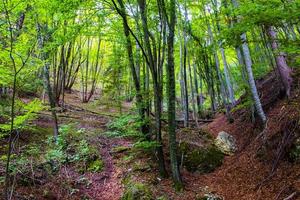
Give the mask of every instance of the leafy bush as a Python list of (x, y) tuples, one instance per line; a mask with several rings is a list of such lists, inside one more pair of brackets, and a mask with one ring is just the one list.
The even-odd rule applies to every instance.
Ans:
[[(14, 122), (14, 130), (28, 128), (28, 124), (33, 120), (37, 118), (37, 113), (43, 109), (44, 107), (39, 99), (35, 99), (29, 103), (25, 103), (19, 100), (15, 102), (15, 108), (16, 114)], [(2, 102), (0, 106), (2, 110), (1, 114), (3, 118), (8, 119), (10, 118), (10, 111), (9, 109), (7, 110), (9, 104), (10, 104), (9, 100)], [(1, 124), (0, 123), (0, 138), (2, 137), (1, 136), (5, 136), (5, 133), (9, 132), (11, 127), (10, 120), (6, 120), (6, 122)]]
[(83, 137), (85, 130), (83, 129), (76, 130), (75, 125), (74, 124), (70, 124), (66, 125), (62, 125), (59, 129), (59, 134), (55, 143), (52, 136), (48, 140), (49, 149), (46, 153), (46, 160), (53, 165), (54, 169), (61, 166), (62, 164), (69, 163), (75, 163), (78, 167), (79, 172), (92, 171), (94, 172), (102, 170), (104, 165), (101, 159), (98, 154), (97, 150), (89, 144), (87, 140)]
[(123, 115), (116, 119), (111, 122), (108, 126), (108, 128), (113, 129), (123, 130), (127, 128), (126, 127), (130, 125), (130, 126), (134, 128), (138, 128), (139, 127), (140, 119), (135, 115), (125, 114), (127, 115)]

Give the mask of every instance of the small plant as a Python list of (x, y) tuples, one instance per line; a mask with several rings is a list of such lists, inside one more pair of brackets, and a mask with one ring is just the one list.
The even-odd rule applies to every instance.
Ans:
[(140, 141), (136, 142), (133, 146), (134, 148), (138, 150), (151, 151), (158, 147), (159, 147), (159, 143), (158, 143), (155, 141)]
[(97, 159), (95, 160), (90, 163), (89, 164), (89, 165), (87, 170), (91, 172), (98, 172), (102, 170), (104, 166), (104, 162), (102, 161), (103, 160)]
[[(29, 103), (25, 103), (21, 101), (20, 100), (16, 101), (16, 106), (15, 111), (16, 109), (16, 115), (14, 119), (14, 129), (17, 130), (22, 130), (29, 127), (29, 123), (33, 120), (37, 118), (37, 113), (43, 109), (44, 107), (39, 99), (35, 99)], [(5, 120), (5, 123), (0, 123), (0, 139), (2, 134), (3, 137), (4, 136), (10, 131), (11, 127), (10, 120), (8, 120), (10, 117), (9, 110), (3, 110), (3, 112), (0, 116), (7, 120)]]
[(139, 129), (140, 129), (141, 125), (146, 122), (141, 121), (139, 117), (135, 115), (127, 114), (128, 115), (123, 115), (116, 119), (111, 122), (108, 126), (109, 129), (111, 129), (111, 131), (106, 132), (106, 135), (110, 137), (127, 137), (138, 138), (142, 138), (143, 136)]
[(97, 172), (102, 170), (104, 165), (103, 161), (101, 159), (98, 154), (97, 149), (91, 146), (88, 142), (84, 137), (85, 129), (76, 130), (75, 124), (70, 124), (66, 125), (62, 125), (59, 130), (59, 135), (55, 143), (52, 136), (48, 138), (48, 144), (49, 148), (45, 155), (46, 160), (50, 163), (53, 169), (57, 169), (64, 164), (72, 163), (76, 164), (78, 171), (84, 173), (82, 172), (88, 171)]
[(128, 182), (126, 185), (125, 191), (121, 199), (122, 200), (154, 200), (154, 199), (151, 192), (147, 186), (141, 183), (138, 183)]

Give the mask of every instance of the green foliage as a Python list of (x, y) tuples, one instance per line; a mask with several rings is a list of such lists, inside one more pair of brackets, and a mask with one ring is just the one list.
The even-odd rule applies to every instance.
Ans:
[[(34, 142), (28, 145), (24, 145), (20, 153), (12, 155), (10, 169), (12, 175), (16, 174), (20, 182), (25, 185), (32, 184), (33, 179), (29, 178), (40, 174), (44, 177), (36, 177), (37, 180), (43, 178), (56, 172), (64, 165), (75, 165), (76, 169), (79, 173), (92, 172), (99, 172), (104, 168), (104, 163), (101, 158), (97, 149), (85, 139), (85, 130), (76, 128), (75, 124), (69, 124), (60, 126), (60, 133), (55, 143), (52, 136), (48, 137), (47, 141), (44, 143), (39, 140), (37, 144)], [(1, 166), (6, 162), (6, 154), (0, 157)], [(37, 173), (32, 174), (32, 170)]]
[(98, 172), (102, 170), (104, 166), (104, 162), (102, 160), (98, 159), (96, 160), (95, 160), (89, 163), (89, 165), (87, 170), (91, 172)]
[(125, 187), (125, 191), (122, 197), (121, 196), (121, 200), (152, 200), (154, 199), (151, 192), (147, 186), (141, 183), (129, 182)]
[[(15, 105), (16, 115), (14, 121), (14, 130), (18, 129), (19, 130), (24, 129), (29, 127), (31, 121), (37, 118), (37, 113), (42, 110), (44, 109), (44, 107), (39, 99), (35, 99), (27, 103), (25, 103), (21, 101), (16, 101)], [(5, 133), (9, 132), (11, 128), (11, 124), (9, 119), (10, 117), (10, 108), (9, 110), (10, 99), (8, 99), (4, 101), (1, 101), (0, 105), (4, 119), (6, 119), (5, 123), (0, 124), (0, 138), (4, 136), (6, 134), (2, 134), (1, 131)]]
[(232, 108), (231, 112), (233, 113), (240, 110), (244, 109), (248, 109), (253, 105), (253, 101), (250, 96), (246, 96), (246, 98), (244, 98), (242, 102), (237, 105), (233, 108)]
[(62, 164), (73, 163), (77, 165), (80, 172), (91, 171), (96, 172), (102, 170), (103, 166), (104, 166), (103, 162), (99, 156), (97, 149), (90, 145), (86, 139), (84, 138), (84, 134), (85, 130), (83, 129), (76, 130), (76, 124), (68, 124), (66, 125), (62, 125), (59, 129), (59, 135), (57, 138), (56, 143), (53, 139), (53, 136), (49, 137), (48, 142), (49, 147), (50, 147), (46, 153), (45, 157), (48, 162), (52, 165), (53, 169), (59, 168)]
[(155, 141), (139, 141), (135, 143), (134, 142), (133, 146), (135, 149), (140, 150), (147, 151), (151, 151), (156, 150), (154, 149), (160, 146), (160, 144)]
[(125, 114), (127, 115), (123, 115), (117, 118), (110, 123), (108, 124), (108, 128), (112, 130), (113, 131), (106, 132), (106, 136), (107, 135), (111, 137), (127, 137), (142, 138), (143, 136), (139, 129), (142, 123), (143, 123), (137, 115)]

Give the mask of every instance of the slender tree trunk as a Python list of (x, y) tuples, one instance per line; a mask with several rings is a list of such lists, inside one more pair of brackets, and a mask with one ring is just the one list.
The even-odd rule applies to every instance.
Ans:
[[(225, 49), (223, 48), (222, 41), (218, 41), (219, 46), (221, 54), (222, 62), (223, 60), (224, 73), (226, 86), (226, 90), (228, 94), (228, 96), (230, 100), (231, 104), (235, 104), (235, 100), (234, 93), (230, 78), (228, 67), (228, 65), (225, 53)], [(221, 30), (219, 22), (218, 8), (217, 4), (217, 0), (212, 0), (214, 12), (216, 19), (216, 25), (217, 33), (220, 35)]]
[(150, 42), (151, 34), (149, 31), (148, 26), (147, 17), (146, 10), (147, 12), (146, 5), (146, 1), (144, 0), (138, 0), (139, 5), (141, 14), (141, 18), (143, 30), (143, 34), (144, 42), (146, 50), (146, 55), (149, 61), (148, 66), (149, 66), (153, 81), (153, 89), (155, 93), (154, 98), (155, 115), (156, 129), (156, 139), (159, 145), (156, 150), (158, 158), (159, 169), (161, 177), (166, 177), (167, 173), (165, 167), (162, 144), (161, 131), (161, 101), (160, 84), (158, 74), (157, 65), (156, 50), (155, 46), (155, 42), (152, 38), (153, 50), (151, 47), (151, 42)]
[[(181, 95), (181, 98), (183, 110), (184, 126), (184, 127), (188, 127), (189, 121), (188, 103), (187, 92), (187, 87), (185, 79), (184, 64), (185, 63), (184, 59), (184, 45), (182, 45), (182, 43), (181, 38), (180, 41), (180, 77)], [(180, 29), (179, 31), (179, 35), (181, 35), (180, 33)], [(180, 36), (178, 37), (180, 38)]]
[(176, 108), (175, 110), (176, 104), (175, 78), (174, 59), (174, 38), (176, 18), (175, 9), (175, 0), (171, 0), (170, 3), (170, 12), (169, 33), (167, 42), (168, 48), (168, 55), (167, 74), (168, 80), (167, 78), (168, 86), (168, 125), (169, 139), (171, 166), (173, 180), (175, 184), (175, 187), (179, 189), (182, 187), (182, 181), (179, 169), (177, 158), (177, 154), (176, 131), (175, 133), (176, 125)]
[[(216, 69), (217, 75), (220, 85), (220, 86), (222, 97), (223, 104), (226, 110), (226, 114), (228, 121), (232, 121), (232, 117), (230, 111), (230, 107), (227, 101), (228, 95), (226, 92), (226, 91), (223, 80), (221, 73), (220, 66), (220, 62), (215, 48), (214, 50), (215, 65)], [(214, 41), (213, 36), (213, 35), (209, 22), (207, 22), (209, 36), (212, 43)]]
[(287, 64), (284, 53), (279, 51), (279, 47), (277, 41), (277, 34), (274, 28), (275, 27), (269, 26), (267, 28), (267, 32), (271, 41), (271, 45), (273, 52), (275, 55), (275, 57), (277, 68), (278, 71), (284, 87), (286, 94), (287, 97), (291, 96), (290, 95), (292, 80), (291, 73), (292, 71)]
[[(115, 7), (121, 16), (122, 17), (124, 33), (126, 38), (126, 45), (129, 62), (130, 67), (132, 76), (133, 77), (136, 93), (136, 102), (139, 114), (140, 117), (143, 122), (146, 120), (145, 117), (145, 107), (143, 104), (143, 98), (141, 92), (140, 84), (136, 71), (134, 64), (133, 54), (131, 41), (130, 36), (130, 32), (127, 21), (126, 12), (125, 7), (122, 0), (118, 0), (118, 1), (120, 8), (118, 10), (117, 6), (113, 0), (113, 2)], [(144, 122), (141, 126), (141, 130), (147, 139), (150, 139), (148, 125)]]
[(187, 31), (186, 29), (188, 17), (187, 14), (186, 2), (185, 1), (184, 11), (184, 15), (185, 19), (184, 20), (184, 24), (183, 39), (184, 43), (183, 48), (183, 74), (184, 88), (184, 92), (185, 112), (185, 127), (188, 127), (189, 125), (189, 104), (188, 91), (187, 74)]
[[(8, 144), (7, 159), (6, 163), (5, 178), (5, 190), (4, 188), (5, 193), (4, 196), (5, 200), (9, 200), (10, 198), (10, 163), (12, 150), (13, 138), (15, 134), (14, 125), (15, 112), (14, 108), (15, 106), (16, 88), (17, 75), (16, 70), (15, 70), (13, 82), (13, 90), (11, 102), (12, 102), (11, 107), (11, 124), (9, 137)], [(16, 65), (11, 53), (11, 58), (14, 66)], [(13, 68), (16, 69), (16, 67)]]
[[(243, 54), (245, 59), (245, 63), (249, 81), (249, 84), (252, 96), (256, 110), (257, 113), (264, 125), (266, 123), (267, 119), (262, 107), (261, 103), (256, 86), (252, 70), (252, 62), (249, 47), (247, 42), (247, 38), (246, 33), (244, 33), (239, 37), (241, 38)], [(232, 3), (235, 8), (238, 8), (239, 6), (238, 1), (236, 0), (232, 0)]]
[(190, 61), (190, 57), (188, 55), (188, 69), (189, 73), (190, 85), (191, 92), (192, 102), (193, 116), (197, 127), (199, 127), (198, 120), (198, 115), (196, 110), (196, 106), (195, 91), (193, 83), (192, 73)]
[(221, 46), (220, 45), (220, 49), (223, 62), (224, 70), (225, 79), (228, 93), (229, 98), (232, 105), (236, 104), (235, 103), (235, 100), (233, 87), (231, 82), (229, 73), (227, 61), (224, 48)]
[[(56, 106), (54, 98), (50, 81), (49, 68), (49, 63), (47, 60), (49, 57), (48, 53), (44, 52), (41, 52), (40, 56), (41, 60), (45, 62), (43, 72), (44, 83), (44, 87), (47, 93), (49, 101), (52, 117), (53, 123), (54, 138), (56, 142), (57, 139), (58, 133), (58, 122), (56, 112)], [(38, 43), (39, 49), (43, 50), (45, 43), (46, 42), (45, 37), (50, 37), (44, 35), (47, 29), (46, 24), (44, 28), (43, 26), (39, 24), (37, 25), (38, 37)]]
[[(197, 118), (202, 110), (202, 107), (200, 98), (199, 89), (197, 76), (196, 69), (196, 65), (197, 64), (193, 63), (193, 73), (194, 79), (195, 91), (196, 95), (197, 111)], [(200, 85), (202, 86), (201, 83), (202, 83), (201, 80), (201, 76), (199, 72), (199, 77)], [(201, 88), (201, 94), (202, 92), (202, 87)]]

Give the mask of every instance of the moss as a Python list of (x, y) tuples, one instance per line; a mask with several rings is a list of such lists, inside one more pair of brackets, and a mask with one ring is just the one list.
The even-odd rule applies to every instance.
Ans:
[(201, 137), (202, 138), (206, 141), (210, 141), (214, 139), (214, 137), (209, 132), (204, 129), (199, 129), (199, 134)]
[(181, 143), (179, 147), (180, 151), (180, 155), (183, 155), (183, 164), (186, 168), (189, 171), (193, 172), (197, 171), (201, 173), (208, 173), (213, 171), (222, 164), (224, 158), (224, 154), (214, 146), (212, 144), (208, 147), (199, 148), (195, 149), (191, 149), (189, 144), (187, 143)]
[(100, 159), (95, 159), (97, 160), (91, 161), (88, 165), (87, 171), (88, 170), (90, 172), (97, 172), (102, 171), (102, 170), (104, 166), (104, 162)]
[(295, 140), (291, 147), (288, 151), (288, 157), (289, 161), (293, 162), (300, 163), (300, 138), (299, 138)]
[(169, 199), (165, 196), (161, 196), (156, 199), (158, 200), (167, 200)]
[(152, 194), (149, 189), (145, 184), (139, 183), (127, 183), (125, 191), (121, 199), (122, 200), (154, 200)]
[(134, 163), (132, 168), (134, 172), (135, 171), (139, 171), (143, 172), (145, 171), (149, 171), (151, 170), (151, 166), (147, 163), (143, 163), (143, 162), (138, 161)]
[(121, 153), (129, 150), (132, 148), (125, 146), (116, 146), (118, 147), (114, 147), (112, 150), (113, 153)]

